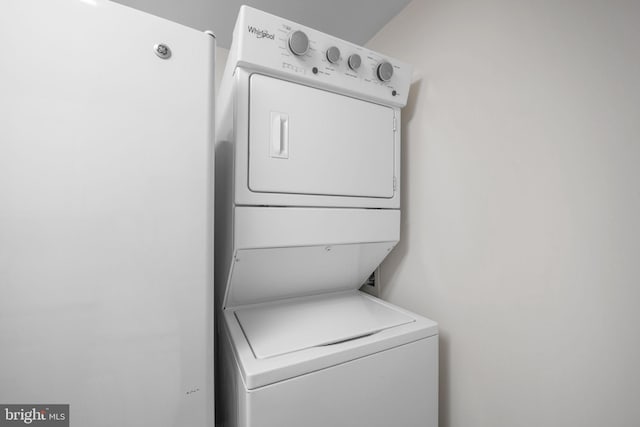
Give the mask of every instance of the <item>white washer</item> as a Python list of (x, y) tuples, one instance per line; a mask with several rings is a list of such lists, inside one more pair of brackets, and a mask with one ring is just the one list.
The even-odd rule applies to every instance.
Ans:
[(216, 148), (216, 298), (218, 309), (219, 422), (225, 426), (258, 427), (329, 426), (437, 426), (438, 324), (357, 290), (398, 242), (400, 226), (400, 108), (406, 104), (411, 72), (406, 64), (292, 22), (243, 6), (239, 15), (219, 97)]

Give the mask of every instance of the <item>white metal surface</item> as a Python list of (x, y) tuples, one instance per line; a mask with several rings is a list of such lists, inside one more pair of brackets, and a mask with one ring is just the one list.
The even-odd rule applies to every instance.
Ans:
[[(314, 347), (261, 360), (255, 357), (231, 309), (226, 313), (222, 325), (226, 330), (222, 338), (221, 371), (222, 404), (219, 408), (225, 426), (250, 427), (274, 426), (293, 427), (302, 425), (316, 427), (331, 425), (346, 427), (363, 426), (437, 427), (438, 353), (437, 325), (431, 321), (366, 295), (366, 297), (411, 318), (414, 322), (390, 328), (369, 336), (332, 345)], [(354, 295), (350, 292), (339, 294), (343, 296)], [(301, 304), (311, 299), (300, 299)]]
[[(234, 40), (223, 76), (218, 104), (217, 126), (219, 130), (216, 141), (222, 180), (217, 190), (232, 193), (220, 198), (239, 205), (384, 208), (399, 209), (400, 205), (400, 107), (405, 105), (410, 84), (411, 67), (391, 58), (275, 16), (247, 7), (242, 7), (234, 30)], [(333, 158), (328, 148), (319, 147), (324, 157), (316, 157), (313, 169), (308, 170), (310, 176), (323, 176), (318, 180), (298, 177), (299, 183), (291, 179), (291, 174), (279, 174), (287, 183), (274, 185), (262, 181), (275, 179), (264, 173), (250, 181), (249, 164), (252, 158), (249, 153), (250, 129), (250, 80), (253, 73), (275, 77), (325, 91), (328, 108), (316, 108), (313, 126), (327, 136), (335, 128), (333, 136), (339, 139), (342, 134), (359, 134), (340, 147), (341, 153), (354, 153), (359, 151), (368, 135), (380, 132), (393, 135), (392, 139), (370, 152), (376, 165), (382, 161), (378, 156), (383, 148), (393, 146), (393, 157), (386, 158), (385, 162), (393, 161), (394, 180), (388, 179), (389, 163), (379, 170), (380, 176), (374, 174), (375, 166), (367, 169), (364, 161), (355, 167), (348, 154)], [(289, 163), (296, 167), (290, 154), (297, 148), (289, 133), (288, 144), (273, 141), (274, 136), (285, 137), (284, 128), (290, 129), (297, 123), (290, 115), (276, 135), (269, 126), (259, 133), (260, 138), (267, 140), (260, 155), (267, 156), (272, 154), (269, 171), (277, 170)], [(350, 108), (335, 126), (331, 123), (345, 96), (387, 106), (393, 113), (393, 118), (361, 120), (362, 107)], [(291, 33), (302, 29), (310, 38), (310, 49), (304, 56), (296, 56), (289, 51), (288, 38)], [(390, 82), (382, 82), (375, 76), (377, 64), (389, 60), (394, 66), (394, 74)], [(337, 64), (328, 63), (325, 54), (330, 45), (339, 47), (344, 58)], [(348, 55), (357, 52), (364, 62), (357, 72), (349, 69), (346, 60)], [(347, 195), (362, 189), (365, 182), (367, 198)], [(315, 186), (316, 194), (305, 194), (301, 186)], [(274, 123), (271, 113), (288, 114), (288, 112), (269, 110), (267, 122)], [(330, 144), (333, 138), (323, 138), (323, 144)], [(299, 186), (287, 190), (286, 185)], [(285, 189), (289, 193), (273, 193)], [(224, 168), (231, 168), (228, 175)], [(372, 178), (370, 182), (363, 177)]]
[[(351, 43), (294, 22), (243, 5), (240, 10), (234, 30), (227, 66), (231, 70), (240, 67), (276, 75), (290, 81), (295, 81), (309, 85), (395, 107), (402, 107), (406, 104), (412, 72), (410, 65), (396, 59)], [(288, 37), (295, 31), (302, 31), (308, 36), (310, 44), (307, 54), (300, 56), (294, 55), (288, 48)], [(381, 82), (376, 75), (377, 66), (386, 60), (393, 65), (393, 76), (389, 82)], [(361, 55), (362, 64), (356, 72), (347, 66), (347, 58), (353, 53)], [(327, 60), (326, 51), (333, 46), (339, 48), (341, 55), (340, 62), (333, 64)]]
[[(2, 3), (0, 14), (0, 118), (0, 342), (0, 403), (69, 403), (72, 426), (211, 426), (213, 422), (212, 168), (214, 39), (200, 32), (106, 1), (40, 0), (10, 0)], [(164, 42), (174, 53), (168, 61), (155, 56), (153, 46)]]
[[(357, 289), (395, 245), (399, 238), (400, 211), (394, 210), (330, 209), (316, 208), (266, 207), (244, 206), (234, 208), (234, 234), (227, 234), (227, 238), (233, 237), (234, 253), (218, 251), (219, 277), (225, 276), (224, 287), (219, 283), (218, 299), (224, 308), (291, 297), (341, 290)], [(217, 238), (223, 240), (222, 231)]]
[[(249, 187), (249, 145), (250, 109), (249, 84), (251, 72), (238, 68), (233, 76), (225, 76), (222, 83), (217, 122), (221, 126), (216, 137), (216, 218), (217, 230), (216, 251), (216, 290), (219, 304), (225, 304), (231, 284), (231, 266), (237, 251), (244, 248), (298, 246), (314, 246), (326, 244), (336, 244), (394, 242), (399, 238), (400, 185), (397, 176), (392, 180), (393, 194), (392, 198), (333, 196), (305, 194), (258, 192), (251, 191)], [(388, 124), (393, 139), (388, 143), (393, 146), (393, 171), (398, 175), (400, 166), (399, 128), (393, 131), (394, 122)], [(304, 283), (310, 275), (301, 270), (299, 275), (294, 276), (292, 270), (288, 278), (290, 282)], [(326, 171), (334, 171), (333, 163), (325, 161), (322, 165)], [(242, 215), (243, 210), (249, 207), (257, 209), (250, 215)], [(351, 172), (347, 167), (336, 174), (346, 177)], [(331, 291), (339, 288), (324, 280), (327, 290)], [(330, 275), (333, 267), (324, 265), (323, 274)], [(362, 161), (357, 163), (361, 169), (366, 163), (366, 152)], [(318, 122), (329, 109), (325, 108), (317, 117)], [(374, 270), (374, 264), (369, 272), (363, 273), (362, 281)], [(394, 109), (397, 124), (399, 120), (399, 109)], [(351, 283), (351, 288), (359, 287), (361, 283)], [(291, 158), (274, 160), (288, 162)], [(270, 149), (268, 144), (264, 149), (267, 154)], [(352, 208), (382, 208), (374, 210)], [(247, 240), (251, 241), (246, 247), (242, 244)], [(314, 293), (305, 288), (305, 294)], [(267, 130), (266, 137), (270, 137), (271, 132)], [(338, 206), (342, 209), (326, 209)], [(252, 246), (258, 241), (261, 246)], [(342, 212), (349, 212), (343, 218)], [(302, 179), (298, 175), (293, 180)], [(329, 96), (342, 98), (333, 94)], [(302, 97), (301, 104), (306, 103)]]
[[(222, 96), (219, 100), (221, 113), (217, 120), (221, 127), (216, 143), (221, 153), (220, 162), (232, 163), (233, 180), (223, 187), (219, 191), (231, 191), (234, 203), (238, 205), (271, 206), (292, 206), (358, 208), (377, 208), (400, 209), (400, 187), (399, 182), (400, 160), (400, 130), (397, 125), (400, 121), (400, 111), (396, 108), (392, 109), (395, 119), (385, 119), (378, 123), (362, 120), (362, 112), (368, 110), (367, 106), (374, 105), (368, 102), (360, 102), (357, 108), (351, 109), (346, 120), (342, 119), (340, 125), (347, 124), (346, 131), (354, 135), (359, 130), (363, 135), (370, 135), (367, 126), (386, 134), (393, 138), (373, 152), (377, 155), (385, 148), (394, 147), (389, 160), (393, 162), (394, 180), (387, 179), (390, 166), (387, 162), (380, 172), (384, 178), (373, 181), (383, 188), (375, 191), (387, 194), (389, 187), (394, 188), (391, 197), (371, 197), (335, 195), (284, 193), (253, 191), (249, 184), (251, 159), (250, 148), (251, 137), (250, 130), (252, 125), (250, 83), (255, 74), (250, 70), (238, 68), (231, 79), (223, 79), (220, 90)], [(328, 180), (331, 174), (359, 181), (354, 175), (354, 162), (337, 161), (326, 154), (322, 157), (318, 158), (314, 168), (307, 171), (320, 176), (322, 180)], [(308, 121), (315, 120), (314, 128), (331, 126), (324, 122), (324, 117), (334, 117), (335, 109), (331, 104), (333, 99), (338, 103), (345, 97), (334, 93), (324, 92), (328, 97), (322, 108), (314, 108), (315, 117), (308, 117)], [(361, 149), (365, 141), (359, 137), (345, 140), (342, 150), (348, 152), (367, 152)], [(293, 163), (297, 160), (290, 155), (297, 149), (289, 134), (289, 157), (281, 159), (272, 159), (284, 166), (288, 163)], [(366, 170), (365, 159), (357, 165), (357, 170), (364, 170), (367, 176), (373, 176), (373, 170)], [(289, 114), (289, 131), (293, 125), (292, 112), (268, 110), (270, 112)], [(271, 128), (259, 131), (263, 138), (271, 138)], [(297, 97), (304, 109), (310, 110), (305, 97)], [(305, 183), (322, 187), (322, 182), (315, 183), (311, 180), (297, 177)], [(232, 96), (226, 99), (222, 92), (230, 89), (228, 85), (232, 85)], [(263, 147), (262, 154), (267, 156), (270, 149), (267, 142)], [(334, 192), (340, 192), (337, 182), (333, 182)], [(358, 126), (349, 124), (349, 117), (353, 117)], [(347, 189), (354, 184), (341, 181)], [(325, 139), (320, 144), (330, 144)], [(337, 128), (336, 137), (342, 130)], [(298, 88), (297, 84), (287, 83)], [(326, 176), (322, 176), (323, 169)]]
[(250, 80), (249, 167), (248, 187), (251, 191), (258, 192), (389, 198), (394, 196), (394, 142), (394, 112), (391, 108), (253, 73)]
[(228, 282), (228, 289), (225, 299), (225, 307), (236, 307), (242, 305), (328, 292), (358, 289), (372, 272), (395, 246), (395, 242), (380, 242), (342, 245), (318, 245), (302, 247), (275, 247), (259, 249), (240, 249), (236, 250)]
[[(336, 298), (360, 295), (386, 307), (399, 314), (411, 319), (411, 322), (384, 329), (374, 334), (326, 346), (315, 346), (267, 358), (257, 358), (235, 314), (240, 308), (225, 310), (220, 327), (233, 347), (237, 365), (247, 389), (253, 389), (289, 379), (332, 366), (415, 341), (437, 335), (438, 327), (435, 322), (359, 291), (348, 291), (335, 294)], [(312, 302), (326, 296), (310, 296), (290, 300), (291, 307), (299, 303)], [(252, 307), (260, 307), (274, 303), (264, 303)], [(326, 316), (330, 316), (329, 308)]]
[(256, 358), (267, 358), (319, 346), (333, 345), (347, 340), (360, 338), (383, 330), (415, 321), (412, 317), (403, 314), (359, 293), (331, 293), (304, 300), (286, 300), (268, 304), (240, 308), (235, 311), (235, 315)]
[[(365, 357), (277, 384), (248, 392), (238, 389), (246, 394), (246, 405), (240, 417), (246, 419), (246, 427), (294, 427), (298, 426), (313, 427), (386, 427), (391, 426), (414, 427), (438, 427), (437, 393), (438, 375), (437, 369), (438, 349), (437, 337), (431, 337), (392, 349), (369, 355)], [(281, 406), (286, 401), (286, 410)]]
[(400, 211), (391, 209), (386, 210), (370, 209), (336, 209), (314, 208), (271, 207), (239, 206), (234, 209), (235, 221), (234, 246), (239, 249), (247, 249), (285, 247), (295, 247), (319, 245), (334, 245), (371, 242), (398, 242), (400, 235)]

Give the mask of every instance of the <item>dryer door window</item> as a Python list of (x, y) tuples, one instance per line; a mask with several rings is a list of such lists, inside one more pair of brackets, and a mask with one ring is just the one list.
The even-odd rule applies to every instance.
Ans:
[(392, 108), (261, 75), (253, 74), (250, 81), (249, 171), (248, 184), (251, 191), (256, 192), (390, 198), (394, 195), (394, 113)]

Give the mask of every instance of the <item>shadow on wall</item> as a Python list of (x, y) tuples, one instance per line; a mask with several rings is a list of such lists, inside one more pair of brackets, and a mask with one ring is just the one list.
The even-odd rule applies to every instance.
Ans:
[(397, 273), (407, 254), (409, 246), (408, 238), (409, 232), (409, 223), (410, 215), (408, 202), (410, 194), (410, 183), (409, 178), (410, 167), (409, 160), (413, 144), (420, 141), (413, 142), (406, 131), (410, 124), (416, 110), (417, 99), (422, 87), (422, 78), (411, 84), (408, 97), (407, 104), (402, 110), (401, 117), (401, 175), (400, 179), (401, 187), (401, 221), (400, 240), (394, 249), (384, 261), (380, 270), (382, 287), (379, 291), (382, 298), (387, 298), (395, 285), (392, 279)]
[[(408, 130), (417, 110), (417, 102), (424, 83), (421, 78), (411, 84), (406, 107), (402, 110), (401, 123), (402, 134), (401, 143), (401, 222), (400, 241), (384, 262), (381, 268), (381, 282), (383, 286), (380, 290), (382, 298), (386, 299), (393, 290), (395, 283), (393, 279), (397, 274), (408, 253), (409, 247), (410, 221), (412, 213), (409, 208), (410, 197), (416, 195), (411, 193), (411, 182), (409, 178), (412, 166), (409, 160), (412, 153), (412, 148), (417, 144), (425, 143), (426, 141), (412, 141)], [(439, 341), (439, 426), (446, 427), (450, 424), (449, 371), (449, 363), (450, 349), (448, 336), (440, 330)]]

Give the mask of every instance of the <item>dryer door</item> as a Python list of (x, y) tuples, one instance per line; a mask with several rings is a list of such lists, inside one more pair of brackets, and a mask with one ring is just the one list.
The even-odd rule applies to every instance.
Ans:
[(253, 73), (250, 79), (249, 140), (249, 160), (248, 187), (253, 192), (382, 198), (392, 198), (394, 194), (394, 167), (395, 163), (394, 112), (392, 108)]

